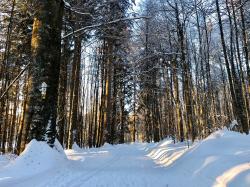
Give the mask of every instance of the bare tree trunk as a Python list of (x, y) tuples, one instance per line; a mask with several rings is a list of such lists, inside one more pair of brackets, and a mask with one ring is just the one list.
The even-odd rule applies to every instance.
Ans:
[[(234, 113), (238, 122), (242, 129), (242, 131), (246, 133), (247, 135), (249, 132), (248, 121), (248, 117), (246, 112), (246, 108), (243, 97), (242, 92), (241, 82), (237, 77), (236, 72), (234, 66), (234, 64), (231, 60), (232, 76), (231, 78), (231, 73), (229, 65), (229, 62), (227, 54), (226, 46), (225, 42), (223, 29), (220, 12), (219, 2), (220, 1), (216, 0), (216, 5), (219, 23), (220, 32), (221, 38), (222, 47), (225, 61), (227, 69), (228, 77), (229, 78), (231, 94), (233, 102)], [(233, 76), (233, 81), (232, 79)], [(234, 81), (234, 85), (233, 83)]]
[(68, 144), (68, 148), (72, 148), (73, 143), (77, 140), (78, 126), (78, 111), (79, 113), (78, 106), (79, 91), (80, 77), (80, 73), (81, 55), (81, 39), (79, 38), (77, 38), (75, 42), (75, 50), (73, 63), (75, 67), (76, 68), (72, 68), (72, 84), (74, 81), (72, 92), (72, 98), (71, 103), (72, 109), (70, 117), (71, 117), (69, 127)]

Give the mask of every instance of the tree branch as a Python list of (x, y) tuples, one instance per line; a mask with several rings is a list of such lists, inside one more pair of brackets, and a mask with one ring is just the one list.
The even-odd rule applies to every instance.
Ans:
[(140, 19), (148, 19), (151, 17), (141, 16), (140, 17), (124, 18), (117, 19), (109, 22), (97, 24), (95, 25), (91, 25), (81, 28), (77, 30), (75, 30), (75, 31), (63, 36), (62, 39), (64, 39), (70, 36), (78, 33), (82, 31), (86, 31), (84, 30), (100, 27), (106, 25), (112, 24), (122, 21), (126, 21)]
[(17, 76), (8, 86), (7, 88), (3, 93), (0, 98), (1, 101), (8, 92), (13, 85), (21, 76), (27, 69), (31, 64), (32, 62), (31, 60), (25, 67)]

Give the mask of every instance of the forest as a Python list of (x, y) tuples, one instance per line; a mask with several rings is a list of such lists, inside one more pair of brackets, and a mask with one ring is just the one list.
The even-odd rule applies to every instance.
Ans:
[(244, 134), (249, 134), (250, 116), (250, 0), (245, 0), (0, 0), (0, 153), (19, 155), (24, 151), (27, 144), (33, 140), (45, 142), (53, 149), (59, 142), (63, 149), (71, 150), (76, 146), (80, 149), (100, 148), (108, 144), (115, 145), (143, 142), (156, 143), (169, 139), (175, 143), (186, 144), (190, 147), (193, 143), (203, 140), (224, 128)]

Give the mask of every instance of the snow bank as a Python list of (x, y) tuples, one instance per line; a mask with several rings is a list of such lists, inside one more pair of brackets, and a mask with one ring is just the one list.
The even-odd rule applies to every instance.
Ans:
[(148, 156), (154, 160), (157, 164), (165, 167), (169, 166), (172, 164), (182, 156), (188, 150), (188, 146), (186, 142), (174, 144), (172, 140), (171, 139), (168, 139), (164, 140), (155, 145), (156, 146), (151, 145), (151, 148), (147, 149), (144, 150), (148, 152)]
[(74, 144), (72, 146), (72, 150), (76, 152), (80, 152), (84, 149), (82, 149), (78, 146), (76, 142), (74, 142)]
[[(170, 140), (165, 140), (157, 145), (154, 149), (149, 152), (148, 156), (154, 160), (159, 165), (167, 168), (169, 172), (169, 179), (172, 180), (172, 184), (180, 186), (206, 186), (221, 187), (232, 186), (243, 187), (250, 186), (250, 136), (227, 130), (226, 128), (215, 132), (205, 139), (194, 144), (189, 150), (184, 143), (173, 144), (168, 141)], [(178, 177), (183, 180), (178, 181)]]
[(34, 140), (32, 140), (26, 147), (19, 157), (18, 157), (13, 161), (11, 162), (6, 166), (0, 169), (0, 179), (3, 179), (7, 177), (10, 178), (18, 178), (36, 175), (36, 174), (41, 173), (55, 167), (62, 162), (65, 162), (66, 158), (66, 156), (63, 150), (58, 141), (56, 141), (55, 146), (53, 149), (45, 142), (41, 142)]
[(3, 167), (8, 164), (9, 161), (5, 155), (0, 155), (0, 168)]
[[(113, 149), (114, 147), (117, 146), (117, 145), (112, 145), (108, 143), (104, 143), (104, 145), (101, 147), (102, 149)], [(119, 145), (119, 144), (118, 145)]]
[(2, 168), (6, 166), (7, 165), (16, 158), (17, 158), (17, 155), (11, 154), (3, 154), (5, 155), (0, 155), (0, 168)]
[(53, 149), (60, 153), (62, 157), (63, 155), (66, 159), (66, 155), (62, 146), (58, 140), (56, 138), (55, 140)]

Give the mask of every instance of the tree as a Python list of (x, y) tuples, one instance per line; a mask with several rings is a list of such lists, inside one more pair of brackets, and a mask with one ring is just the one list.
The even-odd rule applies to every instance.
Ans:
[(236, 72), (235, 66), (233, 60), (232, 35), (232, 27), (231, 30), (231, 39), (230, 43), (231, 47), (231, 56), (230, 60), (231, 70), (230, 69), (229, 63), (226, 46), (224, 37), (224, 33), (221, 19), (219, 3), (218, 0), (216, 0), (216, 6), (219, 23), (221, 40), (224, 57), (227, 69), (228, 78), (230, 83), (230, 89), (233, 102), (233, 105), (234, 113), (238, 122), (241, 127), (243, 132), (247, 134), (249, 133), (249, 127), (248, 122), (249, 122), (248, 118), (246, 105), (244, 99), (242, 87), (242, 83), (239, 77)]
[[(26, 126), (30, 126), (29, 139), (45, 140), (46, 131), (47, 129), (47, 140), (50, 146), (53, 146), (56, 135), (56, 112), (57, 104), (59, 73), (61, 49), (61, 40), (62, 18), (64, 3), (60, 0), (55, 1), (43, 1), (38, 3), (33, 25), (32, 40), (31, 44), (32, 50), (32, 61), (33, 61), (30, 79), (31, 83), (27, 107), (28, 109), (25, 119)], [(50, 46), (47, 45), (49, 42)]]

